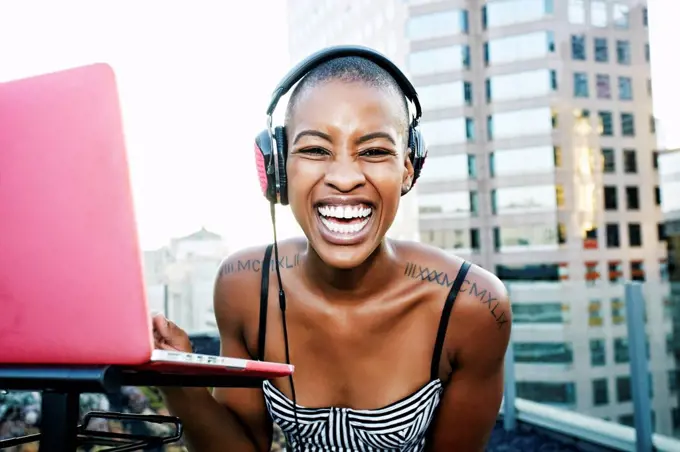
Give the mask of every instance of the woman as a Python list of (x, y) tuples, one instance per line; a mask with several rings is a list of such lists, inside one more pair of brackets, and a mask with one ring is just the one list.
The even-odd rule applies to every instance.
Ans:
[[(189, 444), (196, 451), (269, 451), (274, 421), (280, 426), (292, 450), (325, 450), (482, 451), (494, 424), (502, 398), (503, 360), (510, 334), (511, 312), (505, 287), (494, 275), (457, 257), (425, 245), (387, 239), (385, 235), (395, 217), (401, 196), (411, 190), (415, 170), (409, 157), (409, 108), (395, 78), (371, 60), (353, 56), (332, 59), (310, 70), (291, 95), (286, 114), (288, 202), (306, 237), (279, 242), (279, 267), (287, 297), (286, 320), (291, 363), (295, 365), (294, 386), (286, 379), (265, 382), (261, 389), (230, 388), (217, 390), (169, 388), (163, 390), (171, 412), (182, 419)], [(258, 247), (235, 253), (223, 263), (215, 284), (214, 306), (224, 355), (281, 362), (286, 362), (283, 322), (278, 303), (269, 299), (264, 338), (259, 338), (260, 286), (278, 292), (269, 270), (260, 271), (266, 247)], [(161, 316), (154, 318), (157, 348), (192, 350), (185, 332)], [(260, 345), (264, 345), (264, 357), (257, 352)]]

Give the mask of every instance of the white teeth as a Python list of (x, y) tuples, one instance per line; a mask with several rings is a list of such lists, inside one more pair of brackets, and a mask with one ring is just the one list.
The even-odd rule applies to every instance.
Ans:
[(369, 220), (368, 218), (356, 223), (347, 224), (341, 223), (336, 222), (323, 217), (320, 218), (325, 227), (326, 227), (331, 231), (335, 233), (348, 234), (354, 234), (359, 232), (368, 224)]
[(342, 219), (363, 218), (368, 217), (372, 213), (372, 209), (367, 207), (353, 206), (331, 206), (327, 205), (318, 207), (318, 211), (321, 216)]

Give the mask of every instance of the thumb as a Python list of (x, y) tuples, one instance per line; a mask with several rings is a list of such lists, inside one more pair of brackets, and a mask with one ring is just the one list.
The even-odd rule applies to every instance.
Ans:
[(153, 328), (158, 334), (160, 336), (167, 339), (170, 335), (170, 323), (164, 315), (159, 313), (160, 314), (154, 314), (152, 318), (152, 322)]

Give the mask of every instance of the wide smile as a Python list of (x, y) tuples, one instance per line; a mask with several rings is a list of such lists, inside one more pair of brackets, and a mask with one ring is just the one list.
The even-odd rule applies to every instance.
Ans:
[(370, 231), (370, 226), (374, 217), (374, 208), (366, 204), (361, 203), (357, 204), (330, 204), (318, 205), (316, 208), (316, 213), (319, 220), (319, 227), (321, 234), (325, 240), (331, 243), (341, 245), (352, 245), (362, 242)]

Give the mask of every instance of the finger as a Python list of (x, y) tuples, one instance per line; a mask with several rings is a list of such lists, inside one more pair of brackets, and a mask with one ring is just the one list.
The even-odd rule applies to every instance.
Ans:
[(152, 317), (152, 323), (154, 331), (158, 332), (161, 337), (168, 337), (170, 333), (168, 323), (170, 322), (161, 314), (157, 314)]

